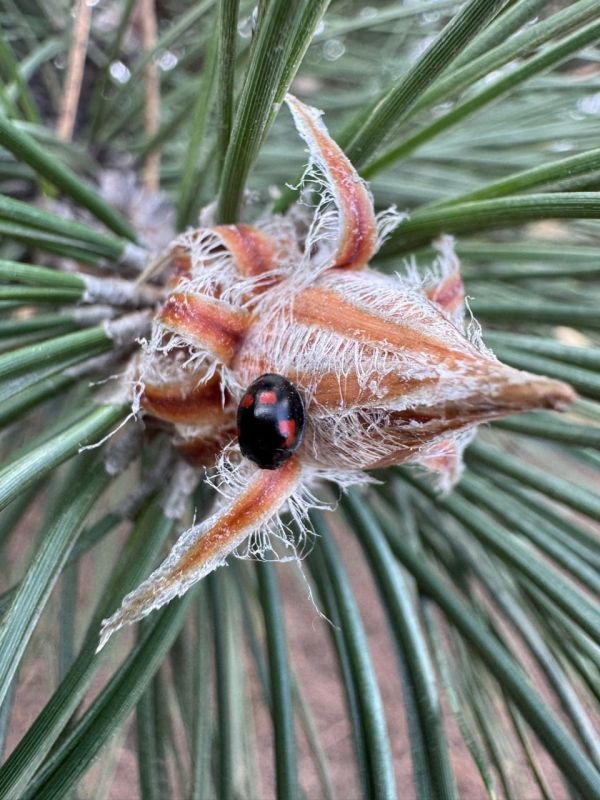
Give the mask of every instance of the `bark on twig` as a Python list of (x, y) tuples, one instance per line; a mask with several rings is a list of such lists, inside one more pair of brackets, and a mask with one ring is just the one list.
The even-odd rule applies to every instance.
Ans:
[(67, 71), (63, 93), (61, 113), (57, 125), (57, 134), (60, 139), (67, 141), (71, 140), (75, 125), (87, 52), (88, 43), (92, 12), (92, 7), (88, 5), (87, 0), (77, 0), (75, 17), (69, 54)]
[[(158, 130), (160, 114), (160, 88), (157, 65), (155, 60), (151, 59), (146, 67), (145, 74), (145, 134), (150, 139)], [(157, 38), (157, 32), (155, 0), (140, 0), (140, 21), (144, 51), (147, 52), (156, 46)], [(155, 192), (159, 190), (160, 176), (160, 151), (156, 150), (148, 154), (145, 163), (143, 177), (145, 187), (148, 191)]]

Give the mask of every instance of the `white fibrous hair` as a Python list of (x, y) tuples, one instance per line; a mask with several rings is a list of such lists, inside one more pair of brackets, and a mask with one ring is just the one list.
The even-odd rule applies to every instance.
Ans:
[(442, 335), (444, 343), (450, 348), (464, 351), (468, 346), (461, 331), (454, 325), (448, 325), (448, 320), (439, 307), (427, 298), (422, 287), (415, 286), (412, 280), (406, 280), (400, 275), (386, 275), (365, 267), (360, 273), (350, 271), (339, 275), (328, 273), (320, 278), (317, 285), (337, 293), (346, 301), (365, 311), (380, 317), (383, 321), (397, 324), (429, 337)]
[(148, 383), (159, 385), (171, 382), (174, 378), (183, 381), (193, 379), (195, 385), (206, 383), (218, 373), (221, 377), (224, 385), (237, 387), (235, 373), (219, 360), (215, 356), (211, 351), (192, 341), (184, 335), (168, 331), (160, 322), (155, 321), (150, 341), (145, 340), (141, 342), (143, 354), (141, 365), (140, 380), (142, 384)]
[(408, 212), (399, 212), (394, 204), (386, 209), (382, 210), (376, 215), (377, 237), (376, 253), (379, 250), (390, 235), (398, 226), (403, 221), (409, 218)]
[(303, 264), (307, 265), (305, 271), (309, 272), (312, 279), (323, 271), (330, 267), (334, 259), (340, 236), (339, 210), (330, 185), (326, 179), (315, 165), (309, 164), (303, 178), (302, 203), (311, 204), (309, 199), (314, 193), (319, 192), (319, 201), (315, 208), (313, 219), (306, 237)]
[[(411, 422), (395, 418), (393, 411), (381, 408), (368, 409), (356, 408), (341, 414), (328, 414), (312, 419), (307, 427), (304, 446), (307, 457), (318, 463), (326, 463), (340, 471), (347, 470), (358, 471), (385, 465), (391, 458), (395, 464), (408, 463), (420, 463), (429, 470), (446, 473), (447, 465), (437, 466), (440, 460), (451, 452), (456, 454), (459, 460), (463, 450), (477, 426), (469, 424), (455, 432), (435, 433), (427, 423)], [(465, 442), (460, 448), (455, 447), (455, 442)]]
[(243, 276), (239, 270), (234, 256), (218, 229), (203, 228), (181, 234), (174, 244), (174, 248), (180, 247), (189, 253), (191, 264), (190, 275), (182, 277), (174, 291), (185, 293), (188, 292), (216, 298), (236, 309), (251, 308), (260, 297), (260, 290), (285, 277), (291, 270), (291, 266), (300, 259), (293, 223), (281, 217), (259, 221), (252, 227), (268, 236), (274, 248), (272, 270), (253, 276)]
[(179, 281), (175, 291), (179, 293), (197, 294), (218, 299), (236, 308), (245, 306), (245, 299), (261, 280), (265, 280), (263, 276), (244, 278), (239, 272), (233, 256), (218, 233), (210, 228), (187, 232), (181, 235), (176, 243), (188, 251), (191, 262), (190, 275), (184, 277)]
[[(388, 424), (390, 414), (387, 410), (375, 409), (368, 411), (358, 408), (349, 410), (343, 413), (327, 414), (311, 419), (307, 427), (304, 445), (306, 452), (318, 463), (335, 465), (338, 470), (363, 470), (378, 463), (389, 453), (391, 444), (388, 432), (381, 427), (382, 423)], [(406, 447), (406, 457), (415, 452)]]
[(464, 303), (467, 316), (467, 320), (463, 323), (465, 327), (465, 334), (468, 340), (483, 354), (487, 357), (496, 361), (498, 360), (492, 350), (487, 346), (483, 340), (483, 334), (481, 326), (474, 316), (469, 303), (469, 298), (465, 297)]

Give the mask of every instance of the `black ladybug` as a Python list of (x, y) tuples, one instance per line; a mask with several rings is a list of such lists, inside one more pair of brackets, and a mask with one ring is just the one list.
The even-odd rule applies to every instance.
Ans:
[(237, 410), (237, 422), (240, 448), (243, 455), (263, 469), (276, 469), (282, 465), (301, 444), (304, 432), (305, 414), (303, 401), (296, 387), (284, 377), (276, 374), (265, 374), (252, 383), (243, 395)]

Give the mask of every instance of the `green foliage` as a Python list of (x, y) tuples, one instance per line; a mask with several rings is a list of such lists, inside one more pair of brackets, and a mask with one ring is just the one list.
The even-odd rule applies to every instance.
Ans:
[[(533, 0), (394, 2), (364, 7), (354, 0), (259, 0), (256, 15), (247, 0), (157, 3), (158, 38), (144, 50), (133, 0), (94, 7), (74, 143), (55, 135), (72, 35), (70, 2), (29, 0), (0, 7), (0, 508), (0, 751), (11, 745), (0, 771), (0, 800), (63, 798), (94, 780), (93, 797), (114, 797), (117, 751), (135, 713), (140, 798), (261, 798), (344, 797), (351, 778), (355, 797), (385, 799), (403, 795), (408, 779), (418, 800), (462, 797), (453, 752), (469, 753), (479, 797), (600, 798), (600, 739), (594, 710), (600, 702), (600, 493), (600, 290), (600, 153), (597, 138), (600, 83), (597, 0), (552, 4)], [(379, 472), (381, 483), (343, 495), (337, 513), (311, 516), (318, 537), (301, 570), (324, 620), (316, 618), (294, 565), (234, 563), (142, 623), (133, 638), (124, 633), (96, 654), (99, 623), (158, 563), (170, 537), (191, 516), (211, 513), (207, 487), (196, 490), (193, 507), (173, 512), (174, 473), (163, 435), (156, 429), (125, 458), (107, 437), (129, 414), (112, 381), (98, 387), (96, 377), (119, 373), (136, 345), (110, 333), (107, 324), (143, 299), (97, 305), (86, 295), (89, 275), (130, 279), (146, 264), (145, 238), (156, 223), (125, 196), (107, 201), (102, 184), (110, 168), (142, 170), (150, 155), (160, 154), (160, 186), (173, 209), (178, 229), (194, 223), (202, 206), (214, 202), (222, 223), (288, 207), (305, 156), (280, 105), (288, 88), (326, 113), (327, 125), (370, 182), (378, 208), (393, 204), (411, 215), (390, 237), (373, 266), (398, 271), (409, 256), (420, 266), (431, 262), (431, 242), (439, 233), (455, 233), (473, 313), (482, 322), (484, 340), (505, 363), (570, 382), (581, 396), (566, 414), (532, 413), (494, 423), (468, 448), (466, 473), (452, 494), (441, 496), (408, 467)], [(337, 764), (322, 734), (318, 687), (324, 675), (303, 655), (303, 629), (318, 628), (342, 699), (353, 758)], [(42, 709), (24, 726), (13, 703), (23, 703), (42, 648), (46, 677)], [(157, 63), (161, 102), (157, 129), (145, 127), (145, 75)], [(390, 673), (399, 680), (408, 744), (386, 703), (385, 688)], [(379, 617), (393, 656), (386, 660), (370, 635)], [(410, 747), (412, 769), (401, 771), (396, 753)]]

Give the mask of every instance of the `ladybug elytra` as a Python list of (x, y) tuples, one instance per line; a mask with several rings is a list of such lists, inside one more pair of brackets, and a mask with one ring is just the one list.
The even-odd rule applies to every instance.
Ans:
[(237, 416), (237, 423), (239, 434), (239, 443), (242, 454), (263, 469), (277, 469), (296, 451), (301, 444), (304, 432), (305, 415), (303, 401), (296, 387), (283, 376), (275, 374), (265, 374), (252, 383), (245, 392), (238, 407)]

